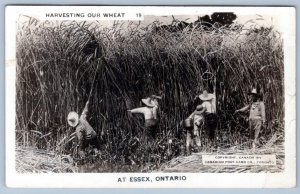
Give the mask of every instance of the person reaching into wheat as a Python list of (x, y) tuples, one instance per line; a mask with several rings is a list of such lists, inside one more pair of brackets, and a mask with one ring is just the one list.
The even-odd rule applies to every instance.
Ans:
[(262, 100), (262, 95), (258, 93), (256, 89), (253, 89), (251, 93), (248, 93), (248, 96), (249, 94), (251, 98), (250, 101), (251, 101), (250, 105), (247, 105), (244, 107), (235, 111), (235, 113), (242, 112), (246, 112), (244, 111), (250, 110), (249, 119), (250, 139), (253, 140), (252, 145), (252, 149), (255, 149), (256, 147), (258, 137), (260, 132), (263, 125), (265, 125), (266, 120), (265, 111), (265, 106), (263, 101)]
[(78, 152), (81, 158), (85, 157), (86, 152), (85, 152), (88, 147), (91, 146), (97, 149), (99, 148), (99, 144), (95, 130), (93, 129), (89, 123), (86, 118), (88, 113), (88, 108), (89, 102), (88, 100), (83, 111), (81, 115), (80, 116), (75, 112), (69, 112), (67, 120), (68, 120), (68, 124), (75, 129), (78, 141)]
[(201, 106), (204, 108), (204, 112), (205, 130), (212, 144), (214, 141), (215, 137), (215, 133), (217, 126), (217, 120), (218, 120), (216, 112), (216, 99), (215, 90), (214, 93), (209, 93), (205, 90), (204, 89), (203, 93), (198, 96), (202, 102)]
[(158, 99), (162, 99), (161, 98), (160, 96), (152, 95), (152, 96), (141, 100), (146, 105), (145, 107), (141, 107), (129, 110), (128, 111), (128, 112), (133, 113), (139, 113), (144, 115), (145, 123), (144, 125), (146, 130), (147, 136), (151, 138), (153, 140), (155, 139), (158, 129), (158, 124), (159, 120), (158, 115), (159, 104)]

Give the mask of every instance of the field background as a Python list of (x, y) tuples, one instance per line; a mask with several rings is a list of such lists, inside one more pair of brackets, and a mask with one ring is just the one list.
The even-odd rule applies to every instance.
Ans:
[[(82, 171), (110, 172), (121, 171), (149, 171), (157, 169), (163, 164), (182, 154), (185, 144), (184, 131), (178, 123), (191, 113), (197, 103), (194, 99), (204, 89), (216, 89), (219, 123), (216, 142), (220, 148), (229, 150), (235, 147), (245, 153), (250, 153), (246, 148), (249, 144), (247, 118), (248, 114), (234, 116), (233, 111), (248, 103), (247, 94), (253, 87), (257, 87), (264, 96), (267, 118), (267, 125), (262, 132), (260, 140), (261, 149), (273, 150), (281, 161), (284, 156), (282, 145), (279, 150), (273, 147), (283, 144), (284, 107), (283, 90), (283, 42), (280, 33), (270, 27), (246, 27), (242, 24), (223, 26), (184, 25), (182, 21), (174, 19), (170, 25), (163, 25), (156, 21), (145, 26), (132, 22), (116, 22), (109, 28), (103, 27), (97, 22), (42, 22), (30, 17), (27, 22), (20, 23), (17, 36), (17, 103), (16, 138), (17, 150), (20, 158), (18, 171), (23, 172), (55, 171), (54, 172), (77, 171), (71, 164), (76, 157), (73, 153), (75, 145), (74, 130), (67, 125), (66, 117), (70, 111), (82, 112), (93, 85), (93, 91), (90, 101), (89, 121), (97, 132), (102, 143), (100, 155), (85, 162), (86, 166)], [(150, 146), (144, 141), (142, 117), (129, 115), (126, 110), (135, 107), (142, 106), (140, 99), (153, 94), (162, 95), (161, 107), (160, 134), (155, 144)], [(203, 143), (204, 150), (210, 152), (215, 151)], [(99, 164), (95, 167), (87, 167), (96, 160)], [(49, 166), (49, 157), (53, 157), (50, 161), (59, 161)], [(47, 160), (40, 159), (34, 160), (41, 156)], [(56, 167), (65, 163), (61, 168)]]

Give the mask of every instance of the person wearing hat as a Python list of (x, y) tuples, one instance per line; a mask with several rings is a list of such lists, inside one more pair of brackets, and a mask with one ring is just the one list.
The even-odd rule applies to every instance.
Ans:
[(210, 140), (213, 141), (215, 136), (215, 131), (217, 127), (217, 123), (216, 106), (216, 98), (215, 93), (208, 93), (205, 89), (202, 94), (199, 95), (199, 97), (202, 102), (201, 106), (204, 108), (204, 116), (205, 130)]
[(147, 133), (154, 139), (156, 135), (157, 131), (158, 121), (158, 104), (159, 106), (158, 99), (162, 99), (161, 98), (160, 96), (152, 95), (152, 96), (141, 100), (146, 105), (145, 107), (141, 107), (129, 110), (128, 111), (128, 112), (135, 113), (139, 113), (144, 115), (145, 123), (144, 125), (147, 130)]
[(88, 112), (88, 108), (89, 102), (88, 100), (83, 111), (80, 117), (79, 116), (76, 112), (70, 112), (68, 115), (68, 123), (71, 127), (75, 128), (76, 134), (78, 139), (78, 143), (79, 149), (78, 149), (80, 157), (84, 157), (84, 150), (90, 145), (95, 146), (97, 150), (98, 146), (98, 142), (96, 133), (89, 123), (86, 119)]
[(186, 146), (187, 154), (188, 155), (190, 155), (191, 152), (191, 148), (194, 144), (194, 140), (199, 149), (200, 149), (201, 145), (201, 128), (203, 125), (204, 121), (204, 117), (203, 112), (204, 114), (204, 108), (202, 105), (198, 105), (196, 108), (196, 110), (187, 118), (190, 119), (193, 121), (193, 128), (187, 128)]
[(204, 90), (202, 94), (199, 95), (200, 101), (201, 99), (203, 103), (201, 104), (204, 108), (206, 113), (216, 113), (216, 97), (214, 93), (212, 94), (213, 93), (208, 93), (207, 90)]
[(253, 89), (252, 92), (248, 93), (248, 95), (250, 95), (251, 99), (250, 97), (251, 104), (244, 107), (240, 109), (235, 111), (235, 113), (240, 112), (244, 112), (248, 110), (250, 110), (249, 117), (249, 124), (250, 134), (250, 138), (253, 139), (252, 146), (253, 149), (255, 149), (257, 141), (261, 128), (265, 123), (266, 119), (265, 112), (265, 106), (263, 101), (262, 100), (262, 95), (258, 93), (257, 93), (256, 89)]

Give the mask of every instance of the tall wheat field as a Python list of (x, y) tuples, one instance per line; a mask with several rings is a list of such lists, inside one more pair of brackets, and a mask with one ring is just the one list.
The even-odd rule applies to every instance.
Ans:
[[(215, 143), (219, 147), (214, 150), (203, 142), (204, 152), (214, 152), (231, 153), (234, 147), (241, 153), (249, 154), (248, 114), (234, 114), (234, 111), (248, 103), (247, 93), (255, 86), (262, 92), (266, 109), (267, 125), (263, 129), (259, 139), (260, 145), (256, 153), (272, 153), (277, 155), (278, 161), (284, 162), (284, 68), (283, 41), (280, 33), (270, 27), (246, 27), (240, 24), (223, 27), (213, 26), (209, 29), (196, 25), (179, 28), (179, 21), (174, 20), (171, 26), (178, 29), (174, 31), (162, 27), (157, 21), (145, 26), (140, 23), (115, 21), (112, 27), (103, 27), (100, 22), (65, 21), (60, 22), (40, 21), (30, 17), (26, 22), (19, 23), (17, 33), (16, 128), (17, 172), (134, 172), (159, 170), (185, 154), (185, 132), (180, 124), (195, 108), (195, 98), (202, 90), (206, 89), (211, 92), (215, 86), (217, 99), (218, 126)], [(88, 120), (95, 130), (101, 143), (100, 154), (83, 161), (77, 158), (75, 130), (67, 124), (67, 116), (70, 111), (81, 113), (92, 89)], [(142, 106), (141, 99), (153, 94), (161, 95), (159, 134), (155, 144), (150, 147), (145, 140), (142, 115), (129, 115), (127, 109)]]

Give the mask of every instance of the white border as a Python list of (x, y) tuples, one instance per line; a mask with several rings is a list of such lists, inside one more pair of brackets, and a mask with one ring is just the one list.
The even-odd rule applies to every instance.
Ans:
[[(295, 32), (296, 28), (295, 17), (295, 8), (289, 7), (172, 7), (168, 6), (150, 7), (143, 6), (127, 7), (121, 7), (123, 12), (135, 12), (138, 10), (146, 15), (177, 15), (210, 14), (215, 11), (234, 12), (239, 15), (255, 14), (268, 15), (274, 15), (275, 12), (279, 17), (279, 26), (283, 33), (285, 65), (284, 71), (285, 83), (285, 158), (285, 171), (282, 173), (259, 173), (237, 174), (201, 173), (110, 173), (58, 174), (18, 174), (15, 170), (15, 82), (15, 53), (16, 21), (18, 13), (33, 15), (38, 15), (42, 12), (61, 9), (70, 12), (70, 10), (111, 10), (120, 9), (120, 7), (112, 6), (108, 7), (64, 6), (33, 6), (6, 6), (5, 31), (5, 55), (6, 59), (5, 76), (5, 94), (6, 102), (5, 107), (6, 119), (6, 183), (8, 187), (45, 188), (286, 188), (295, 187), (296, 181), (296, 97), (295, 76), (296, 72), (295, 39)], [(140, 176), (149, 176), (154, 180), (156, 176), (167, 176), (169, 175), (186, 176), (188, 180), (179, 182), (148, 182), (132, 183), (128, 182), (124, 183), (117, 183), (117, 178), (121, 177)]]

